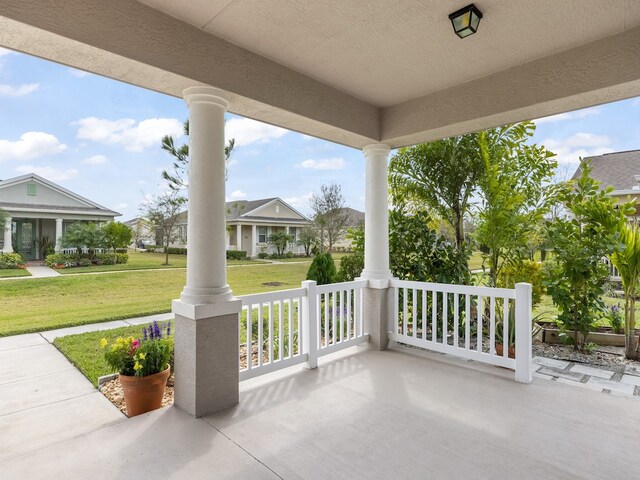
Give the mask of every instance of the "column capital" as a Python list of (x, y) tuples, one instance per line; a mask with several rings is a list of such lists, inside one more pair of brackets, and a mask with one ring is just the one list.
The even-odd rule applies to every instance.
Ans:
[(365, 157), (368, 158), (373, 155), (388, 155), (391, 149), (390, 145), (384, 144), (368, 144), (370, 145), (365, 145), (362, 149)]
[(222, 90), (212, 87), (204, 86), (188, 87), (183, 92), (183, 98), (189, 107), (190, 107), (197, 103), (205, 103), (218, 106), (227, 110), (230, 102), (230, 97), (228, 93)]

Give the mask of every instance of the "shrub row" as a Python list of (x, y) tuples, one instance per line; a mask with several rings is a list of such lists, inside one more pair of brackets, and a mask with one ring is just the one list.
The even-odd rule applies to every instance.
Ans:
[(22, 257), (19, 253), (0, 253), (0, 269), (15, 269), (20, 268), (24, 265), (24, 261)]
[(226, 256), (227, 260), (243, 260), (247, 258), (247, 253), (246, 251), (234, 250), (227, 250), (226, 252)]
[(93, 265), (126, 264), (128, 261), (128, 253), (101, 253), (97, 254), (92, 258), (86, 255), (56, 253), (49, 255), (45, 258), (45, 265), (46, 265), (52, 268), (73, 268)]

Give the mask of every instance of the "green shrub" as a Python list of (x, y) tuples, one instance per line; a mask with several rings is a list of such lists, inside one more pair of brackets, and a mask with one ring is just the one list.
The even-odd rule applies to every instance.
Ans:
[(523, 261), (512, 265), (505, 266), (500, 273), (498, 281), (498, 286), (506, 288), (514, 288), (516, 283), (525, 282), (532, 284), (532, 303), (535, 308), (541, 301), (542, 297), (545, 293), (545, 288), (543, 284), (543, 266), (539, 262), (528, 260)]
[(24, 263), (22, 256), (18, 253), (0, 253), (0, 269), (15, 269), (20, 268)]
[(247, 253), (246, 251), (236, 250), (227, 250), (226, 252), (226, 256), (227, 260), (245, 260), (247, 257)]
[(265, 252), (262, 252), (258, 253), (258, 258), (261, 259), (265, 259), (269, 258), (269, 254)]
[(181, 255), (187, 255), (187, 248), (173, 247), (169, 247), (168, 249), (168, 253), (170, 254)]
[(68, 268), (77, 266), (77, 263), (79, 258), (77, 254), (54, 253), (45, 257), (45, 265), (52, 268)]
[(340, 263), (340, 268), (338, 274), (338, 281), (343, 282), (353, 281), (356, 278), (360, 276), (364, 267), (364, 255), (360, 253), (352, 253), (341, 258)]
[(318, 285), (329, 284), (335, 282), (337, 278), (337, 273), (334, 261), (329, 253), (322, 253), (315, 256), (307, 273), (307, 280), (315, 280)]

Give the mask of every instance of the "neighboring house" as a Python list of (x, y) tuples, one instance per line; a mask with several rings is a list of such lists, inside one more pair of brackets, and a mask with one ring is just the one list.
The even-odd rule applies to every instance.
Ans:
[[(605, 188), (609, 186), (613, 187), (612, 195), (621, 203), (625, 201), (629, 198), (633, 199), (637, 197), (636, 208), (636, 217), (640, 217), (640, 150), (631, 150), (629, 151), (615, 152), (587, 158), (590, 162), (592, 168), (591, 177), (601, 183), (601, 187)], [(579, 178), (582, 172), (579, 166), (573, 176), (573, 180)]]
[(340, 249), (350, 250), (352, 246), (352, 241), (346, 237), (349, 229), (353, 229), (357, 228), (361, 226), (364, 227), (365, 217), (365, 213), (361, 211), (348, 207), (344, 207), (342, 210), (347, 214), (347, 221), (345, 229), (344, 234), (334, 245), (334, 249), (342, 250)]
[[(141, 217), (137, 217), (122, 223), (130, 227), (133, 233), (130, 248), (141, 248), (145, 245), (151, 244), (155, 244), (156, 240), (156, 236), (155, 229), (151, 226), (147, 220)], [(136, 232), (139, 228), (139, 236), (137, 239), (138, 244), (136, 246)]]
[[(268, 242), (269, 235), (277, 231), (285, 231), (294, 237), (286, 250), (295, 253), (304, 253), (304, 249), (297, 244), (302, 228), (310, 224), (310, 220), (281, 199), (277, 197), (250, 201), (242, 200), (225, 203), (227, 231), (227, 249), (246, 251), (248, 256), (254, 257), (261, 253), (274, 253), (274, 248)], [(188, 210), (179, 214), (180, 218), (178, 224), (176, 233), (177, 239), (170, 245), (174, 247), (186, 247), (187, 241), (187, 228)]]
[(108, 222), (120, 214), (68, 190), (35, 174), (27, 174), (0, 182), (0, 209), (6, 211), (9, 217), (0, 237), (0, 248), (2, 252), (18, 251), (26, 260), (42, 259), (42, 254), (40, 245), (42, 238), (56, 244), (56, 250), (61, 250), (59, 239), (68, 226), (77, 221)]

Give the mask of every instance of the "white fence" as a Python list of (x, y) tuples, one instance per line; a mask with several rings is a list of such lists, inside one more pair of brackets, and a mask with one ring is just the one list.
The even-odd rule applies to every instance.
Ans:
[[(79, 251), (78, 250), (77, 248), (63, 248), (61, 253), (68, 254), (75, 254)], [(107, 249), (101, 248), (95, 248), (93, 253), (105, 253)], [(89, 249), (87, 247), (83, 247), (82, 246), (81, 251), (84, 255), (89, 253)]]
[[(393, 280), (391, 284), (395, 289), (394, 313), (390, 327), (390, 339), (401, 343), (503, 367), (514, 369), (516, 382), (530, 383), (532, 379), (531, 360), (532, 341), (531, 310), (531, 284), (517, 284), (515, 289), (505, 289)], [(496, 346), (505, 345), (500, 356), (496, 351)], [(511, 356), (507, 346), (515, 347), (515, 353), (511, 350)]]
[(365, 331), (362, 306), (365, 281), (348, 282), (319, 286), (313, 281), (304, 281), (301, 288), (241, 296), (242, 310), (240, 317), (240, 331), (245, 337), (240, 349), (240, 381), (306, 362), (309, 368), (316, 368), (318, 357), (368, 341), (368, 335)]

